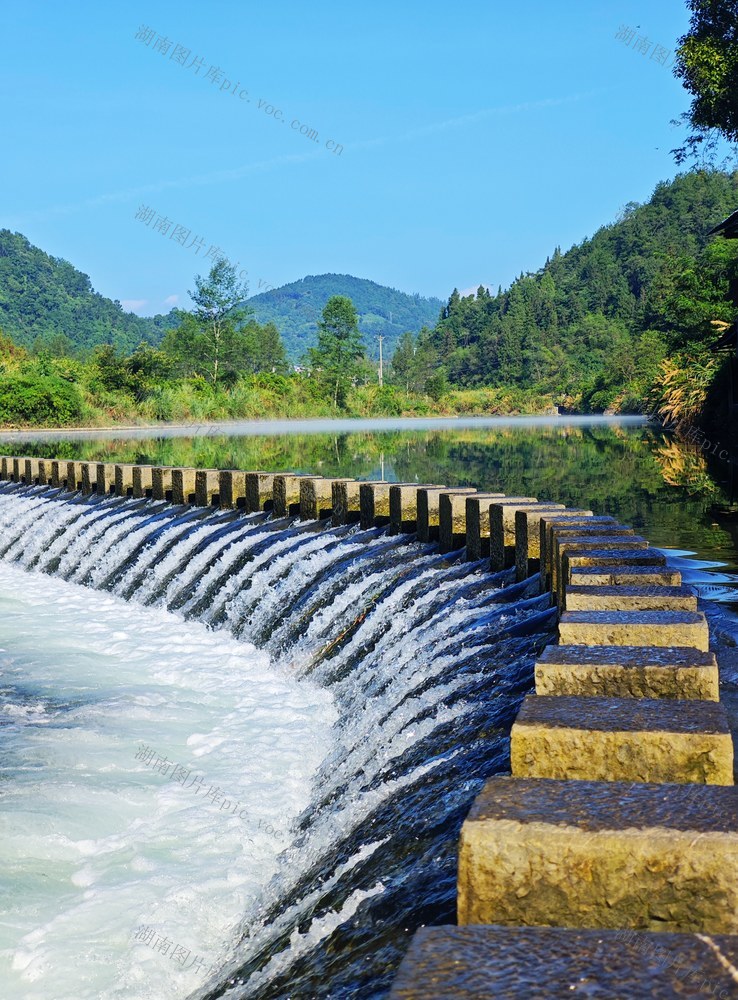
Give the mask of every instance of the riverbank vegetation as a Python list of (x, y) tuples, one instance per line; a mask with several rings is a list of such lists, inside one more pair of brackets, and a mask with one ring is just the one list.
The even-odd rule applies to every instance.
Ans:
[[(257, 323), (246, 302), (248, 292), (225, 260), (216, 261), (207, 275), (196, 277), (191, 308), (137, 324), (129, 317), (118, 331), (116, 316), (129, 316), (81, 285), (70, 265), (39, 268), (39, 253), (0, 257), (0, 322), (6, 318), (11, 330), (34, 330), (33, 336), (0, 337), (0, 424), (4, 426), (95, 426), (284, 417), (478, 415), (564, 412), (659, 412), (670, 419), (698, 421), (717, 410), (727, 391), (728, 353), (715, 353), (712, 346), (737, 318), (731, 292), (738, 282), (738, 240), (709, 236), (709, 229), (738, 206), (738, 173), (697, 169), (658, 186), (647, 205), (626, 205), (617, 221), (563, 254), (558, 248), (539, 271), (522, 275), (496, 295), (484, 286), (464, 297), (454, 290), (434, 326), (403, 334), (381, 369), (370, 357), (353, 302), (342, 294), (330, 297), (298, 367), (290, 363), (276, 322)], [(44, 303), (53, 303), (55, 323), (43, 325)], [(78, 315), (88, 316), (78, 337)], [(39, 294), (30, 295), (27, 286), (36, 283)]]

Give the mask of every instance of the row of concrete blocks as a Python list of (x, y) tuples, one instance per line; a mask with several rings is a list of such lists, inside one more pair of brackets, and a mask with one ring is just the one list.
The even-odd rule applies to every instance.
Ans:
[[(56, 460), (4, 456), (0, 458), (0, 479), (33, 485), (46, 485), (86, 494), (113, 495), (242, 510), (248, 514), (267, 510), (273, 517), (298, 516), (304, 519), (331, 519), (333, 524), (359, 523), (363, 529), (387, 525), (391, 533), (417, 533), (418, 541), (438, 541), (442, 552), (453, 552), (465, 546), (468, 560), (490, 558), (490, 568), (495, 571), (515, 565), (520, 581), (538, 569), (540, 556), (540, 514), (563, 511), (563, 505), (538, 501), (532, 497), (514, 497), (467, 488), (451, 488), (436, 484), (362, 482), (351, 479), (275, 473)], [(572, 512), (568, 515), (591, 515), (591, 511)]]
[(738, 996), (738, 793), (733, 784), (733, 746), (726, 715), (719, 701), (718, 668), (695, 596), (647, 543), (616, 521), (567, 513), (546, 512), (540, 519), (540, 571), (560, 607), (559, 644), (545, 648), (535, 664), (535, 693), (525, 699), (511, 733), (511, 775), (490, 778), (475, 802), (460, 834), (457, 927), (426, 928), (416, 934), (390, 994), (396, 1000), (485, 997), (567, 997), (577, 993), (628, 1000), (641, 997)]

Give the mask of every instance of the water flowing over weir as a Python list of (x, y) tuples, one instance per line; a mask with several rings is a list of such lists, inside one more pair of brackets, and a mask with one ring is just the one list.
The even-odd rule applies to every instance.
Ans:
[(412, 931), (422, 923), (448, 923), (454, 915), (457, 841), (461, 823), (484, 778), (508, 767), (507, 736), (523, 695), (531, 689), (533, 657), (550, 639), (555, 622), (548, 595), (540, 595), (536, 579), (516, 584), (510, 571), (489, 573), (489, 560), (465, 562), (462, 552), (441, 554), (437, 545), (375, 529), (188, 506), (3, 483), (0, 487), (0, 560), (110, 593), (138, 605), (165, 608), (267, 651), (275, 670), (306, 678), (331, 693), (338, 713), (333, 746), (314, 779), (310, 805), (294, 823), (277, 872), (234, 930), (220, 974), (192, 997), (329, 998), (384, 996)]

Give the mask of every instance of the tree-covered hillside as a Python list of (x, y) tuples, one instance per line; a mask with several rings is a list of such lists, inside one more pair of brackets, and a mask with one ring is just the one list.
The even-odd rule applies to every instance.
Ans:
[(389, 358), (400, 336), (407, 331), (418, 332), (424, 326), (434, 326), (444, 304), (438, 299), (407, 294), (378, 284), (372, 281), (347, 275), (325, 274), (306, 278), (249, 298), (248, 303), (254, 310), (256, 320), (261, 324), (272, 322), (280, 329), (288, 355), (292, 361), (299, 362), (308, 348), (316, 346), (318, 323), (323, 309), (331, 297), (338, 295), (350, 298), (359, 315), (359, 326), (370, 358), (378, 356), (378, 334), (386, 337), (383, 348), (385, 358)]
[(159, 344), (167, 329), (177, 323), (175, 313), (145, 319), (124, 311), (121, 305), (95, 292), (88, 277), (63, 259), (52, 257), (33, 245), (21, 234), (2, 229), (0, 233), (0, 329), (17, 344), (26, 347), (49, 345), (61, 354), (65, 342), (59, 338), (67, 338), (70, 350), (86, 350), (100, 344), (110, 344), (127, 353), (133, 352), (142, 341), (152, 344)]
[(643, 403), (663, 360), (689, 348), (698, 351), (715, 338), (712, 320), (729, 322), (735, 319), (727, 288), (736, 268), (736, 253), (728, 241), (708, 240), (708, 230), (738, 207), (738, 172), (731, 175), (716, 171), (698, 171), (680, 175), (673, 182), (659, 184), (647, 205), (627, 204), (619, 220), (563, 254), (557, 249), (541, 270), (520, 276), (508, 289), (492, 296), (481, 287), (476, 297), (460, 298), (455, 290), (428, 342), (445, 368), (450, 384), (532, 387), (571, 398), (573, 404), (600, 410), (625, 403), (624, 393), (632, 396), (632, 409)]

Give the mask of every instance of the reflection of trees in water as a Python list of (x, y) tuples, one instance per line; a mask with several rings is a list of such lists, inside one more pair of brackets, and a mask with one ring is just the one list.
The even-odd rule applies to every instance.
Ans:
[(676, 538), (689, 538), (695, 547), (703, 536), (708, 550), (715, 544), (706, 507), (722, 494), (720, 484), (733, 469), (728, 463), (704, 458), (693, 446), (682, 444), (658, 427), (604, 424), (513, 426), (412, 431), (355, 432), (250, 436), (212, 435), (141, 440), (73, 440), (10, 445), (13, 453), (56, 458), (183, 466), (310, 472), (326, 476), (378, 478), (383, 464), (387, 475), (400, 481), (439, 483), (532, 496), (612, 514), (647, 535), (656, 544), (673, 545)]
[(702, 452), (674, 438), (670, 438), (667, 442), (656, 449), (654, 455), (664, 480), (668, 485), (682, 487), (692, 496), (696, 495), (708, 499), (716, 499), (720, 497), (721, 491), (716, 482), (710, 477), (707, 462)]

